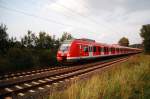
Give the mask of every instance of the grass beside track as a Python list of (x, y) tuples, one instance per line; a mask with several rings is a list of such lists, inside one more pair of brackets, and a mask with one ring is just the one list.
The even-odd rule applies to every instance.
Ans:
[(95, 75), (88, 80), (86, 81), (82, 81), (78, 82), (78, 81), (74, 84), (72, 84), (69, 88), (62, 92), (56, 92), (49, 96), (49, 99), (149, 99), (150, 97), (150, 55), (146, 55), (140, 54), (130, 58), (127, 62), (121, 63), (114, 66), (109, 69)]

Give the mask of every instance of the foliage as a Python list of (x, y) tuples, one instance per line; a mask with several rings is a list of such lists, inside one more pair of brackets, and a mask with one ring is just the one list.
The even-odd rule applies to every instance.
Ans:
[(73, 39), (72, 35), (66, 32), (64, 32), (60, 40), (61, 41)]
[(141, 44), (133, 44), (128, 47), (130, 47), (143, 49), (143, 45)]
[(35, 60), (32, 54), (32, 53), (33, 52), (28, 49), (24, 49), (20, 50), (19, 48), (10, 48), (7, 54), (7, 58), (8, 58), (10, 63), (11, 63), (13, 67), (16, 67), (13, 69), (19, 69), (17, 70), (21, 69), (25, 69), (30, 67), (34, 65), (35, 63), (34, 64)]
[(50, 95), (49, 99), (149, 99), (150, 95), (150, 82), (149, 84), (150, 78), (150, 56), (148, 55), (136, 55), (138, 56), (131, 57), (127, 62), (123, 63), (121, 63), (113, 67), (108, 70), (105, 70), (99, 73), (88, 80), (86, 81), (81, 81), (71, 85), (68, 89), (62, 92), (56, 92)]
[(36, 55), (37, 55), (39, 64), (42, 66), (53, 65), (53, 66), (57, 64), (56, 55), (57, 50), (51, 50), (53, 49), (45, 50), (42, 49), (42, 50), (35, 51)]
[(45, 33), (46, 32), (41, 32), (40, 31), (39, 36), (37, 39), (36, 44), (37, 48), (52, 48), (54, 41), (52, 41), (52, 37)]
[(32, 48), (35, 46), (36, 37), (35, 37), (34, 33), (31, 32), (33, 31), (28, 30), (27, 35), (23, 36), (25, 37), (21, 39), (22, 46), (23, 44), (25, 47)]
[(10, 39), (9, 37), (6, 31), (7, 31), (7, 29), (6, 25), (2, 24), (0, 26), (0, 73), (3, 73), (11, 71), (21, 70), (33, 68), (42, 68), (45, 66), (53, 66), (58, 65), (56, 58), (56, 56), (57, 50), (60, 45), (60, 42), (64, 40), (74, 38), (71, 36), (72, 35), (65, 32), (65, 34), (63, 34), (61, 38), (55, 38), (55, 35), (51, 36), (50, 37), (49, 33), (43, 32), (39, 32), (38, 35), (36, 35), (30, 30), (28, 30), (26, 35), (22, 38), (21, 37), (21, 41), (19, 41), (15, 38), (11, 37)]
[(6, 25), (2, 24), (0, 26), (0, 54), (2, 54), (6, 52), (8, 48), (8, 35), (6, 31), (7, 31), (7, 29)]
[(119, 42), (119, 45), (124, 46), (129, 46), (129, 42), (128, 38), (124, 37), (123, 37), (119, 40), (118, 44)]
[(143, 39), (144, 48), (146, 53), (150, 53), (150, 24), (146, 24), (148, 25), (143, 25), (141, 31), (141, 33), (140, 34)]

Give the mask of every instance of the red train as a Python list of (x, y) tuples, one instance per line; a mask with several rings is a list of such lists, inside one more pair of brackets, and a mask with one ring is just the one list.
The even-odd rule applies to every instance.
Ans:
[(103, 57), (113, 56), (126, 54), (137, 53), (142, 51), (141, 49), (135, 48), (126, 47), (117, 45), (111, 45), (99, 43), (95, 42), (95, 40), (85, 39), (75, 39), (71, 40), (67, 40), (63, 42), (59, 49), (57, 53), (57, 60), (60, 62), (65, 62), (63, 61), (70, 62), (86, 59), (100, 58)]

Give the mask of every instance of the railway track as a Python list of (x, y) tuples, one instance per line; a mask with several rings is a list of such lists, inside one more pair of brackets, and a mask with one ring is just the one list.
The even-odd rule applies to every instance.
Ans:
[(16, 77), (27, 75), (36, 74), (36, 73), (40, 73), (52, 70), (61, 69), (59, 68), (64, 68), (67, 66), (62, 66), (64, 67), (54, 67), (42, 69), (33, 70), (24, 72), (10, 73), (4, 74), (0, 76), (0, 81), (3, 80), (7, 80), (11, 78)]
[(42, 89), (46, 86), (49, 87), (54, 83), (61, 82), (67, 79), (74, 78), (72, 77), (77, 77), (81, 75), (85, 74), (98, 69), (110, 66), (111, 65), (120, 62), (125, 61), (129, 58), (125, 57), (127, 58), (113, 59), (108, 61), (92, 63), (87, 65), (70, 67), (62, 67), (47, 69), (40, 71), (34, 72), (30, 72), (18, 74), (20, 76), (17, 76), (17, 74), (13, 76), (7, 76), (0, 81), (0, 97), (5, 98), (3, 97), (9, 96), (18, 95), (16, 94), (23, 95), (23, 93), (30, 92), (30, 93), (34, 92), (34, 90), (38, 89)]

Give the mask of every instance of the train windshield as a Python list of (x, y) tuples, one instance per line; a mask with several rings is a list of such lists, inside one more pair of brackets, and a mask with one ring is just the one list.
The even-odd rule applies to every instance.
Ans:
[(68, 50), (70, 46), (70, 44), (62, 44), (59, 49), (61, 51), (68, 51)]

